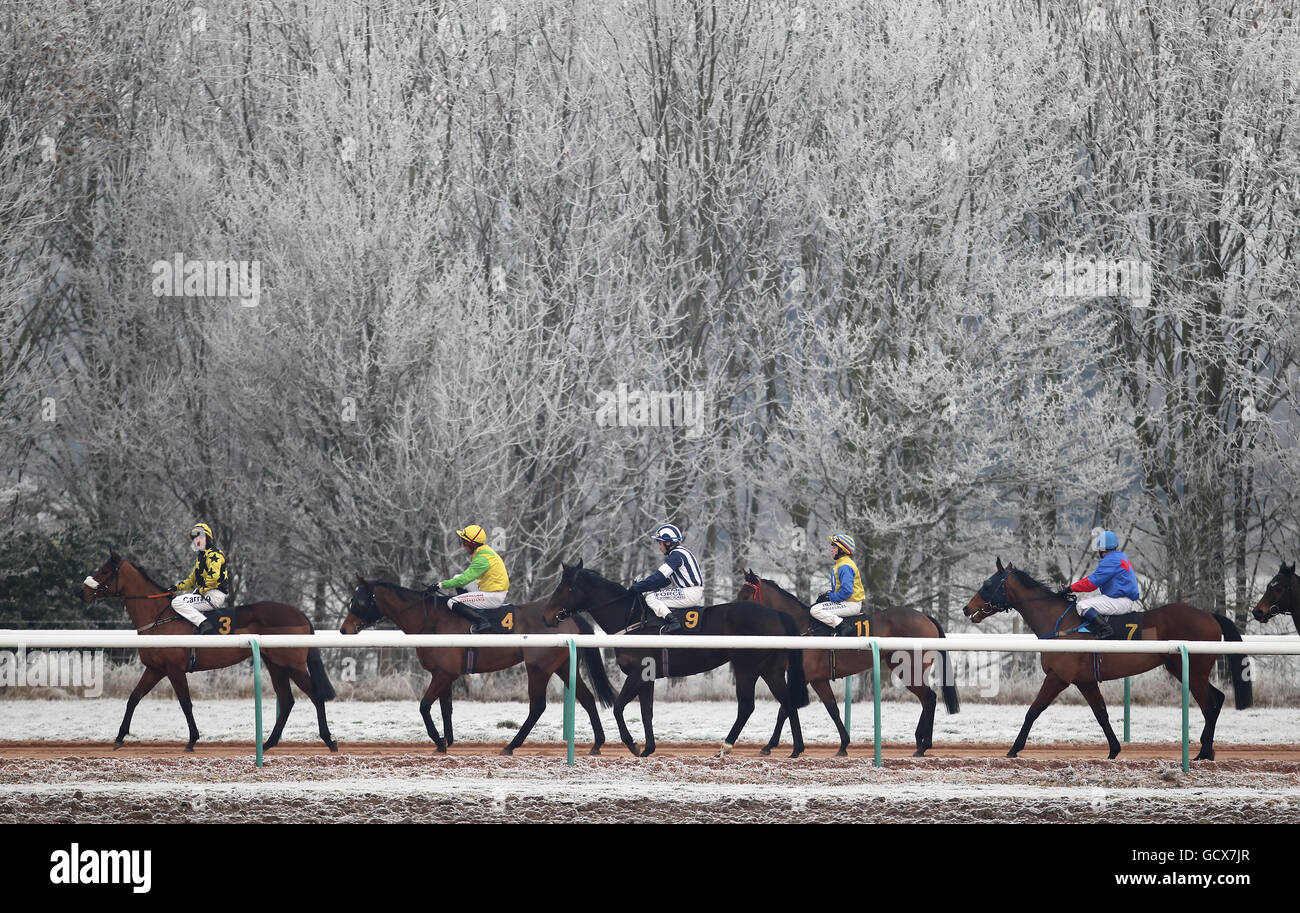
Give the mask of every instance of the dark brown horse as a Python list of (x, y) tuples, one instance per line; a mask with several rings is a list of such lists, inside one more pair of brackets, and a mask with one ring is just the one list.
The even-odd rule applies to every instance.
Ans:
[[(1074, 684), (1087, 700), (1109, 743), (1109, 758), (1116, 758), (1122, 747), (1113, 730), (1097, 683), (1136, 675), (1162, 666), (1181, 681), (1181, 659), (1177, 654), (1042, 653), (1040, 661), (1046, 677), (1007, 756), (1014, 757), (1024, 748), (1031, 726), (1044, 709), (1068, 686)], [(1021, 615), (1032, 632), (1042, 639), (1060, 638), (1094, 640), (1094, 635), (1076, 630), (1085, 623), (1070, 600), (1009, 565), (1004, 568), (998, 558), (995, 571), (963, 610), (975, 625), (993, 614), (1013, 609)], [(1172, 603), (1142, 613), (1140, 624), (1128, 639), (1203, 641), (1241, 641), (1240, 633), (1229, 619), (1182, 603)], [(1189, 689), (1206, 719), (1196, 760), (1214, 760), (1213, 731), (1225, 696), (1208, 681), (1217, 657), (1212, 654), (1192, 654), (1189, 659)], [(1241, 654), (1229, 654), (1237, 710), (1251, 706), (1252, 691)]]
[[(416, 653), (423, 667), (431, 673), (431, 681), (419, 705), (429, 735), (441, 753), (448, 747), (431, 717), (432, 703), (447, 694), (453, 682), (462, 675), (497, 671), (524, 663), (528, 672), (529, 714), (512, 741), (501, 752), (508, 755), (522, 745), (546, 707), (546, 685), (553, 674), (567, 685), (569, 676), (569, 652), (567, 647), (487, 647), (474, 649), (474, 667), (470, 669), (468, 647), (418, 647)], [(470, 623), (447, 608), (445, 594), (428, 597), (424, 593), (381, 581), (368, 581), (357, 575), (357, 588), (340, 631), (351, 635), (386, 618), (407, 634), (468, 634)], [(513, 605), (512, 633), (557, 633), (542, 621), (542, 603), (525, 603)], [(579, 650), (602, 706), (608, 706), (615, 697), (598, 650), (587, 648)], [(595, 700), (581, 676), (576, 677), (575, 697), (589, 715), (595, 739), (589, 754), (598, 755), (605, 739)], [(562, 627), (560, 633), (591, 633), (591, 628), (576, 621)]]
[[(182, 635), (195, 633), (194, 625), (171, 609), (169, 591), (149, 578), (143, 571), (113, 552), (108, 559), (82, 586), (82, 599), (88, 603), (98, 598), (122, 597), (135, 629), (142, 635), (161, 634)], [(126, 738), (136, 704), (164, 677), (170, 681), (188, 724), (189, 738), (185, 751), (192, 751), (200, 735), (194, 721), (186, 671), (204, 671), (234, 665), (250, 657), (251, 649), (219, 646), (221, 637), (212, 636), (213, 647), (198, 648), (195, 669), (189, 670), (190, 649), (185, 647), (139, 648), (139, 657), (146, 668), (129, 699), (113, 748), (118, 749)], [(272, 680), (278, 701), (277, 720), (262, 750), (272, 749), (278, 742), (294, 701), (290, 680), (309, 696), (317, 710), (320, 737), (331, 751), (337, 751), (337, 743), (330, 737), (324, 704), (335, 695), (317, 648), (268, 648), (260, 652)], [(278, 634), (309, 634), (314, 630), (309, 620), (295, 607), (277, 602), (256, 602), (222, 612), (233, 621), (232, 628), (221, 633)]]
[(1297, 610), (1300, 610), (1300, 577), (1295, 572), (1295, 565), (1282, 563), (1278, 573), (1270, 581), (1252, 613), (1256, 621), (1266, 623), (1278, 614), (1290, 614), (1298, 632), (1300, 632), (1300, 620), (1297, 616)]
[[(738, 707), (736, 721), (722, 744), (720, 754), (728, 754), (754, 709), (754, 695), (757, 679), (762, 678), (791, 721), (793, 748), (791, 757), (798, 757), (804, 750), (797, 710), (809, 703), (802, 665), (802, 650), (616, 648), (615, 650), (617, 662), (627, 676), (613, 707), (622, 740), (633, 754), (648, 756), (654, 752), (653, 713), (654, 682), (660, 678), (676, 678), (705, 672), (730, 663), (735, 674)], [(630, 623), (636, 594), (582, 566), (581, 560), (575, 565), (562, 564), (562, 578), (546, 605), (543, 618), (552, 626), (578, 613), (588, 613), (607, 634), (624, 631)], [(687, 611), (685, 625), (690, 633), (714, 635), (798, 635), (798, 629), (789, 617), (752, 602), (734, 602)], [(646, 745), (640, 752), (624, 720), (623, 711), (634, 695), (639, 697)]]
[[(931, 745), (937, 696), (926, 680), (936, 657), (942, 660), (942, 691), (948, 713), (959, 713), (959, 700), (948, 652), (942, 651), (898, 651), (886, 651), (881, 657), (922, 704), (922, 712), (915, 732), (916, 750), (913, 756), (922, 756)], [(830, 681), (872, 669), (873, 656), (871, 650), (809, 650), (803, 652), (803, 665), (808, 682), (821, 699), (840, 736), (839, 756), (847, 755), (850, 735), (843, 724)], [(884, 608), (868, 615), (869, 627), (863, 634), (884, 637), (944, 638), (944, 632), (937, 621), (915, 610), (903, 608)], [(771, 580), (760, 577), (746, 569), (745, 580), (736, 599), (755, 601), (791, 616), (802, 630), (807, 630), (813, 620), (808, 606)], [(768, 754), (779, 742), (785, 716), (779, 713), (774, 734), (761, 753)]]

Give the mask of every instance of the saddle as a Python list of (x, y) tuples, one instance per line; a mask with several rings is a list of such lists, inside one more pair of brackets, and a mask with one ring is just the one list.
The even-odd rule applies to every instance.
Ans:
[(205, 618), (213, 623), (219, 634), (235, 633), (237, 611), (238, 607), (228, 604), (219, 610), (214, 608), (201, 611)]
[(1109, 640), (1125, 640), (1140, 639), (1140, 632), (1142, 628), (1142, 620), (1145, 612), (1135, 612), (1105, 616), (1106, 620), (1111, 627), (1112, 635), (1107, 638), (1098, 638)]

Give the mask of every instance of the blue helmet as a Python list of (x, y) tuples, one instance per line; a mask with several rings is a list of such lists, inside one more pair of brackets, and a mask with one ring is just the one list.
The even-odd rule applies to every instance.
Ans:
[(1097, 533), (1093, 543), (1094, 548), (1099, 551), (1110, 551), (1118, 548), (1118, 540), (1116, 535), (1113, 531), (1107, 530), (1102, 530)]
[(656, 541), (676, 544), (683, 540), (683, 536), (679, 528), (671, 524), (665, 524), (658, 528), (658, 529), (652, 538)]

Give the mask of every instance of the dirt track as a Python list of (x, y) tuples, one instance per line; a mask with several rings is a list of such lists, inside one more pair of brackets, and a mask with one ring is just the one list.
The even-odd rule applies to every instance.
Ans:
[(458, 743), (444, 756), (422, 742), (345, 743), (336, 755), (312, 743), (287, 743), (269, 753), (262, 769), (254, 766), (249, 742), (201, 743), (192, 755), (178, 742), (134, 742), (115, 753), (107, 742), (0, 742), (0, 823), (178, 822), (313, 823), (348, 822), (839, 822), (843, 823), (1020, 822), (1300, 823), (1300, 749), (1274, 746), (1224, 746), (1216, 762), (1196, 763), (1184, 774), (1179, 745), (1131, 745), (1116, 762), (1104, 759), (1101, 745), (1040, 745), (1016, 759), (1004, 759), (1005, 745), (937, 745), (930, 757), (912, 759), (908, 745), (890, 745), (883, 768), (873, 766), (870, 746), (855, 745), (849, 758), (832, 758), (833, 746), (817, 745), (800, 759), (757, 756), (757, 743), (719, 759), (713, 743), (664, 744), (651, 758), (633, 758), (622, 745), (607, 745), (603, 757), (578, 754), (576, 767), (564, 765), (564, 745), (536, 742), (513, 757), (501, 757), (499, 742)]
[[(25, 741), (0, 741), (0, 758), (165, 758), (185, 755), (183, 741), (128, 741), (115, 752), (111, 742), (29, 740)], [(1251, 745), (1220, 743), (1216, 747), (1216, 761), (1275, 761), (1295, 763), (1300, 770), (1300, 745)], [(371, 742), (339, 742), (339, 754), (358, 757), (417, 756), (440, 757), (432, 742), (375, 741)], [(1059, 742), (1036, 745), (1031, 742), (1017, 760), (1107, 760), (1105, 744)], [(1009, 745), (992, 742), (936, 743), (926, 756), (933, 759), (1003, 759)], [(1117, 762), (1144, 760), (1181, 761), (1181, 746), (1176, 743), (1132, 743), (1124, 745)], [(658, 743), (654, 757), (705, 758), (717, 756), (719, 746), (715, 742)], [(192, 757), (252, 757), (255, 748), (251, 742), (199, 742)], [(264, 755), (268, 763), (278, 757), (328, 756), (330, 752), (320, 742), (284, 742)], [(498, 756), (507, 742), (454, 742), (446, 757)], [(527, 743), (514, 753), (515, 757), (563, 757), (567, 751), (563, 743)], [(902, 743), (885, 743), (882, 754), (885, 760), (911, 758), (915, 746)], [(804, 758), (834, 758), (837, 745), (809, 743)], [(731, 755), (736, 758), (761, 758), (758, 743), (740, 743)], [(620, 742), (605, 742), (601, 757), (626, 758), (632, 756)], [(871, 743), (855, 743), (850, 746), (850, 758), (872, 758)], [(769, 761), (788, 760), (788, 742), (771, 754)], [(577, 756), (587, 756), (590, 744), (578, 743)], [(1199, 747), (1194, 741), (1191, 748), (1193, 758)]]

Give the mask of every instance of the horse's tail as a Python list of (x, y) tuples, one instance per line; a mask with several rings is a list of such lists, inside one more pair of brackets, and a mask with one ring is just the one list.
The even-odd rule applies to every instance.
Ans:
[[(960, 706), (958, 693), (955, 683), (955, 677), (948, 651), (940, 649), (939, 653), (942, 661), (941, 672), (941, 691), (945, 704), (946, 709), (949, 714), (957, 714), (960, 710)], [(938, 632), (938, 638), (945, 638), (945, 633), (939, 622), (934, 617), (926, 616), (933, 624)]]
[[(788, 651), (788, 661), (787, 686), (795, 708), (805, 708), (810, 702), (806, 677), (803, 661), (803, 649), (793, 649)], [(800, 630), (794, 619), (786, 613), (773, 610), (779, 617), (786, 636), (800, 637)]]
[[(307, 667), (312, 688), (314, 702), (327, 702), (336, 697), (336, 691), (330, 681), (323, 662), (319, 648), (312, 647), (308, 649), (307, 658)], [(314, 633), (314, 626), (311, 632)]]
[[(1250, 708), (1253, 702), (1253, 693), (1251, 680), (1246, 668), (1246, 654), (1228, 654), (1227, 658), (1232, 679), (1236, 710), (1242, 710)], [(1223, 615), (1213, 614), (1223, 633), (1223, 640), (1229, 642), (1241, 642), (1242, 638), (1234, 622)]]
[[(601, 707), (607, 708), (611, 706), (617, 696), (609, 680), (600, 648), (588, 647), (580, 650), (581, 658), (587, 669), (595, 695)], [(573, 615), (573, 619), (581, 634), (592, 634), (594, 630), (589, 622), (582, 615)]]

